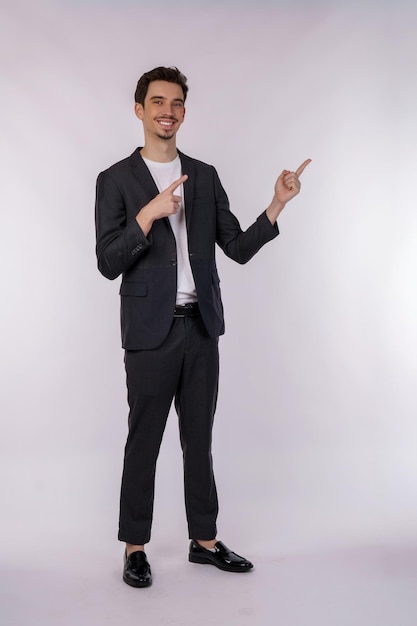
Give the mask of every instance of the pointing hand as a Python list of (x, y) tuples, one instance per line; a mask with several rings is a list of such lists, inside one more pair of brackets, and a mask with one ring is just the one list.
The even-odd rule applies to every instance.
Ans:
[(188, 179), (188, 175), (184, 175), (175, 181), (166, 189), (160, 193), (145, 207), (154, 220), (163, 218), (176, 213), (181, 203), (181, 196), (177, 195), (174, 195), (175, 190)]
[(299, 178), (307, 166), (311, 161), (311, 159), (306, 159), (295, 172), (286, 170), (283, 171), (278, 178), (275, 185), (275, 199), (284, 204), (290, 200), (299, 193), (301, 185)]
[(136, 217), (136, 219), (145, 236), (148, 234), (154, 221), (175, 214), (178, 210), (181, 204), (181, 196), (174, 194), (175, 190), (188, 179), (188, 175), (184, 175), (175, 181), (166, 189), (160, 193), (141, 209)]

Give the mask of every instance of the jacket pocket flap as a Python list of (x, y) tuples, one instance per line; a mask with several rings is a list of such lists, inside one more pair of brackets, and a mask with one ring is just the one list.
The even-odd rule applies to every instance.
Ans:
[(120, 292), (119, 292), (121, 296), (130, 296), (143, 297), (147, 295), (147, 283), (126, 282), (121, 284), (120, 288)]

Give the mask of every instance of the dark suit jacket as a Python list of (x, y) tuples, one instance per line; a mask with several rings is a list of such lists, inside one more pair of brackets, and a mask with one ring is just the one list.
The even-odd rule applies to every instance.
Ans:
[[(122, 343), (127, 350), (152, 349), (161, 344), (167, 335), (172, 322), (177, 290), (176, 243), (168, 218), (155, 221), (149, 234), (145, 237), (135, 218), (139, 210), (159, 193), (150, 173), (137, 148), (131, 156), (115, 164), (98, 176), (96, 198), (96, 223), (98, 268), (105, 277), (113, 280), (122, 273), (122, 282), (120, 286)], [(223, 308), (215, 259), (215, 242), (231, 258), (240, 263), (245, 263), (266, 243), (278, 235), (277, 225), (272, 226), (264, 211), (244, 233), (236, 217), (231, 213), (227, 196), (213, 167), (180, 153), (183, 174), (188, 174), (188, 180), (184, 183), (185, 209), (190, 261), (202, 318), (210, 337), (217, 337), (224, 332)]]

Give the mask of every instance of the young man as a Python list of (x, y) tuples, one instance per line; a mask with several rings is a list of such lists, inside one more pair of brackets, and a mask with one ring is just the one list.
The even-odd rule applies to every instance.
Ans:
[(167, 418), (173, 399), (178, 416), (184, 465), (185, 501), (190, 541), (189, 560), (195, 563), (210, 564), (229, 572), (248, 572), (254, 565), (216, 539), (217, 497), (212, 465), (211, 439), (218, 385), (218, 338), (224, 331), (223, 309), (215, 260), (215, 243), (234, 261), (245, 263), (266, 243), (279, 235), (276, 221), (285, 204), (300, 191), (299, 177), (310, 160), (305, 161), (296, 172), (283, 171), (276, 182), (272, 203), (244, 233), (230, 209), (227, 197), (214, 168), (178, 152), (175, 137), (184, 119), (187, 90), (186, 77), (176, 68), (159, 67), (142, 75), (135, 91), (135, 114), (143, 123), (145, 146), (100, 174), (97, 183), (96, 209), (97, 254), (99, 271), (110, 280), (121, 275), (121, 323), (129, 403), (129, 430), (126, 444), (121, 492), (119, 540), (126, 542), (123, 581), (134, 587), (148, 587), (152, 581), (150, 568), (144, 549), (150, 538), (153, 509), (155, 467)]

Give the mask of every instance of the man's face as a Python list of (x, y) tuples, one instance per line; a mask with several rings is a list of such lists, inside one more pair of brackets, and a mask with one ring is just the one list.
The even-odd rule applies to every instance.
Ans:
[(183, 91), (180, 85), (164, 81), (153, 81), (149, 85), (145, 100), (144, 106), (138, 103), (135, 106), (135, 112), (138, 118), (142, 120), (144, 128), (145, 136), (155, 136), (161, 139), (168, 140), (173, 138), (181, 125), (184, 119), (185, 112)]

